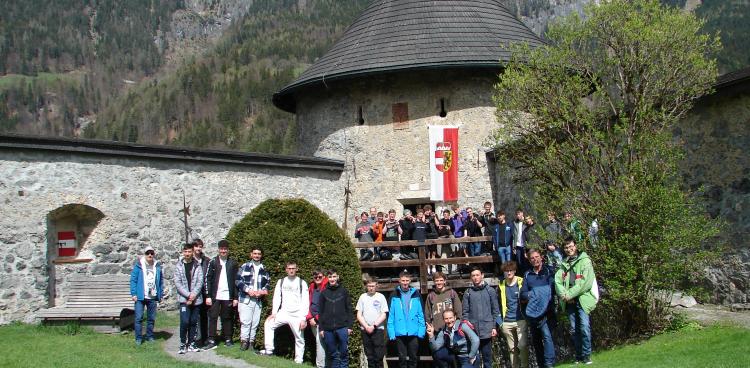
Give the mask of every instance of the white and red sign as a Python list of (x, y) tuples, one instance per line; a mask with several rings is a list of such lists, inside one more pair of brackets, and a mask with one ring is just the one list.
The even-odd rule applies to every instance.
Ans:
[(441, 201), (445, 202), (458, 200), (458, 127), (444, 126), (429, 126), (431, 192), (430, 199), (434, 201)]
[(58, 256), (62, 257), (69, 256), (75, 256), (77, 247), (75, 233), (74, 231), (62, 231), (58, 233)]

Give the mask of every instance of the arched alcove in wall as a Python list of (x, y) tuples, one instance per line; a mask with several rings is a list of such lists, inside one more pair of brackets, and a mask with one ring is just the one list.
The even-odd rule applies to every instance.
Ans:
[(81, 204), (67, 204), (47, 213), (47, 265), (49, 279), (48, 284), (48, 303), (50, 308), (55, 305), (56, 293), (56, 285), (55, 262), (62, 260), (75, 260), (86, 243), (87, 239), (105, 215), (99, 210), (93, 207)]

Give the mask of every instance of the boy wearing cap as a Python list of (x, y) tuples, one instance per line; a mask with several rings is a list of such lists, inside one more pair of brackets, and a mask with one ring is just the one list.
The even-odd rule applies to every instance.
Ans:
[(139, 258), (134, 265), (130, 278), (130, 291), (134, 304), (135, 316), (135, 341), (138, 346), (142, 343), (142, 321), (144, 313), (144, 307), (146, 310), (147, 327), (146, 330), (146, 341), (150, 342), (154, 340), (154, 326), (157, 306), (157, 302), (161, 301), (163, 293), (163, 277), (161, 264), (155, 258), (155, 252), (153, 247), (147, 246), (144, 250), (144, 256)]
[(238, 266), (235, 260), (228, 257), (229, 249), (229, 242), (223, 239), (218, 242), (218, 250), (219, 254), (208, 262), (206, 280), (206, 292), (207, 296), (205, 305), (209, 306), (208, 339), (204, 349), (212, 349), (216, 347), (217, 320), (221, 315), (222, 329), (222, 337), (225, 342), (225, 346), (229, 347), (233, 345), (232, 341), (234, 314), (234, 309), (238, 304), (237, 290), (235, 284)]

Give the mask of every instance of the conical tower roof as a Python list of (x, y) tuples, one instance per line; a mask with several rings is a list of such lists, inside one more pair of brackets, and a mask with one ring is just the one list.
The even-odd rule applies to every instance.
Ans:
[(531, 30), (515, 17), (498, 0), (374, 0), (325, 55), (319, 59), (296, 80), (272, 96), (274, 104), (281, 109), (292, 112), (296, 110), (293, 93), (300, 88), (330, 81), (384, 72), (419, 69), (454, 68), (499, 68), (501, 63), (510, 60), (510, 51), (506, 46), (511, 43), (527, 42), (532, 48), (543, 43)]

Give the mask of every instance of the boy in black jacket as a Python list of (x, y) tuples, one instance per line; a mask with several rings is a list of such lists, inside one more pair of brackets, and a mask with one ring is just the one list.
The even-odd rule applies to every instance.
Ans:
[(232, 259), (228, 258), (228, 251), (229, 244), (227, 240), (222, 239), (218, 243), (219, 255), (209, 261), (207, 269), (206, 284), (207, 297), (206, 303), (209, 307), (209, 316), (208, 331), (209, 339), (203, 349), (212, 349), (216, 347), (216, 339), (217, 319), (221, 315), (222, 325), (222, 333), (225, 344), (228, 347), (233, 345), (232, 340), (233, 331), (234, 311), (238, 304), (237, 288), (235, 286), (238, 264)]
[(336, 270), (331, 269), (328, 273), (328, 284), (325, 290), (321, 294), (319, 303), (319, 314), (318, 318), (321, 332), (320, 333), (325, 342), (327, 358), (331, 363), (331, 368), (344, 368), (348, 367), (349, 358), (348, 349), (348, 340), (351, 333), (352, 320), (351, 299), (347, 290), (339, 284), (339, 277)]

